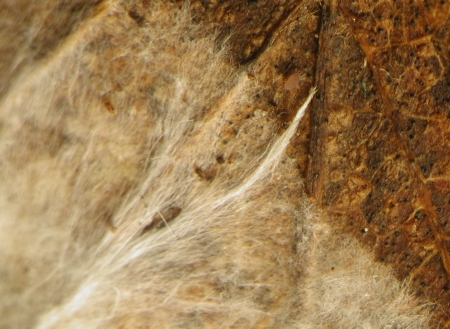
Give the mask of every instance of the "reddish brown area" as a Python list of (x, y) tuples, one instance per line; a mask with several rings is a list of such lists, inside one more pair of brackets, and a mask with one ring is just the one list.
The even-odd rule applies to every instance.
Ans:
[[(232, 57), (239, 65), (253, 63), (265, 56), (264, 66), (258, 72), (261, 77), (273, 67), (285, 77), (283, 87), (285, 94), (296, 91), (299, 71), (319, 89), (299, 134), (287, 151), (289, 155), (297, 158), (302, 173), (308, 165), (306, 176), (308, 191), (331, 217), (336, 228), (352, 234), (373, 251), (377, 259), (392, 266), (398, 278), (411, 281), (417, 294), (439, 304), (435, 322), (444, 325), (448, 320), (450, 259), (448, 250), (450, 226), (450, 183), (447, 177), (450, 170), (450, 150), (448, 142), (450, 135), (450, 73), (446, 65), (450, 61), (448, 47), (450, 36), (447, 19), (450, 10), (447, 2), (437, 1), (410, 3), (403, 1), (332, 1), (329, 5), (313, 6), (308, 2), (276, 1), (269, 4), (257, 1), (193, 2), (194, 13), (219, 30), (222, 37), (218, 43), (227, 38), (232, 50)], [(265, 90), (261, 96), (261, 105), (272, 106), (281, 123), (289, 122), (299, 102), (295, 97), (275, 97), (277, 85), (271, 85), (268, 78), (264, 83), (273, 88)], [(304, 98), (306, 90), (300, 89), (296, 97), (300, 100)], [(274, 47), (273, 40), (281, 40), (282, 46)], [(287, 35), (286, 28), (300, 33)]]
[(410, 281), (418, 294), (439, 305), (435, 318), (435, 327), (448, 325), (450, 296), (449, 281), (450, 267), (448, 225), (448, 179), (450, 152), (448, 137), (450, 132), (448, 79), (449, 71), (445, 64), (449, 62), (448, 46), (449, 4), (439, 1), (419, 2), (411, 4), (403, 1), (386, 1), (376, 2), (344, 1), (324, 6), (316, 78), (316, 84), (319, 90), (312, 106), (312, 123), (311, 158), (307, 179), (307, 185), (310, 193), (330, 215), (335, 226), (354, 235), (373, 250), (377, 259), (392, 266), (398, 278)]
[[(403, 1), (334, 1), (319, 3), (312, 1), (200, 1), (191, 1), (191, 9), (196, 21), (203, 26), (205, 33), (218, 32), (217, 47), (229, 46), (231, 59), (249, 72), (249, 77), (256, 79), (263, 87), (256, 99), (257, 106), (267, 109), (279, 119), (280, 127), (286, 127), (313, 84), (318, 90), (314, 100), (287, 152), (289, 156), (297, 159), (300, 174), (304, 175), (308, 192), (324, 209), (335, 228), (353, 235), (375, 254), (376, 259), (391, 266), (399, 279), (410, 281), (417, 294), (437, 304), (434, 327), (448, 327), (450, 316), (450, 264), (449, 249), (450, 179), (450, 144), (450, 71), (446, 66), (450, 61), (449, 3), (442, 1), (411, 2)], [(204, 176), (205, 169), (201, 168), (196, 173)]]

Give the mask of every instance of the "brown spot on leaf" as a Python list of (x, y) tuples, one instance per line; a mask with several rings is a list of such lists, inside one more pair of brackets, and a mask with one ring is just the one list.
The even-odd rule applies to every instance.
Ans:
[[(210, 181), (214, 179), (217, 173), (217, 166), (214, 164), (208, 164), (210, 165), (199, 166), (195, 166), (194, 170), (197, 175), (201, 178), (205, 180)], [(218, 163), (223, 163), (224, 161), (223, 157), (218, 157), (220, 158), (216, 159)]]
[(112, 114), (116, 114), (117, 112), (111, 101), (110, 97), (106, 95), (105, 94), (102, 98), (102, 103), (105, 108), (108, 112)]
[(180, 213), (182, 209), (180, 207), (176, 206), (169, 206), (157, 212), (153, 217), (151, 222), (144, 227), (141, 233), (142, 234), (143, 234), (153, 229), (158, 229), (162, 228), (167, 224), (174, 220)]
[(302, 79), (302, 77), (300, 73), (296, 72), (294, 72), (287, 78), (284, 85), (284, 89), (287, 91), (297, 90)]
[(140, 11), (136, 8), (134, 8), (128, 11), (128, 13), (129, 17), (133, 19), (139, 26), (143, 25), (144, 21), (145, 23), (145, 18), (143, 14), (139, 12)]

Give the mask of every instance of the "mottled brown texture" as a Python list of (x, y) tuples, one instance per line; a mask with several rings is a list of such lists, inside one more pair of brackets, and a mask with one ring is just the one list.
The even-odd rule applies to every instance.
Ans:
[[(296, 1), (290, 0), (264, 2), (260, 1), (191, 1), (190, 8), (194, 17), (198, 23), (203, 25), (204, 32), (213, 31), (218, 32), (219, 36), (216, 41), (219, 48), (224, 43), (229, 47), (229, 56), (235, 64), (247, 70), (250, 78), (257, 79), (262, 88), (255, 98), (254, 107), (269, 108), (269, 114), (277, 119), (280, 123), (280, 128), (286, 128), (313, 84), (315, 74), (318, 48), (318, 33), (320, 26), (320, 16), (321, 6), (319, 2), (313, 1)], [(304, 178), (306, 172), (310, 142), (310, 120), (308, 111), (303, 119), (297, 135), (293, 139), (287, 150), (288, 155), (297, 160), (299, 171)]]
[[(313, 4), (286, 2), (208, 2), (192, 3), (193, 12), (208, 21), (221, 31), (222, 39), (229, 38), (233, 59), (240, 64), (250, 65), (257, 57), (264, 64), (255, 66), (260, 77), (271, 73), (272, 67), (284, 76), (284, 85), (273, 85), (268, 78), (263, 84), (271, 87), (262, 93), (263, 101), (273, 105), (281, 123), (288, 122), (296, 102), (286, 97), (277, 97), (277, 91), (283, 91), (284, 95), (294, 91), (299, 99), (304, 97), (306, 89), (296, 90), (296, 83), (303, 79), (319, 88), (313, 104), (310, 124), (308, 114), (297, 136), (286, 152), (298, 160), (300, 172), (305, 172), (309, 158), (307, 186), (311, 194), (332, 217), (335, 226), (354, 235), (374, 252), (378, 260), (390, 264), (400, 280), (410, 279), (419, 294), (444, 307), (437, 321), (443, 323), (447, 321), (445, 308), (450, 301), (447, 280), (450, 264), (447, 248), (448, 214), (448, 186), (444, 177), (449, 170), (450, 154), (448, 146), (450, 115), (446, 64), (450, 57), (445, 51), (449, 39), (446, 24), (449, 11), (448, 5), (440, 1), (414, 4), (398, 1), (366, 2), (350, 1)], [(283, 46), (275, 46), (273, 41), (278, 41)]]
[(313, 105), (311, 159), (307, 182), (310, 193), (331, 216), (334, 225), (352, 234), (374, 251), (377, 259), (391, 265), (399, 279), (410, 281), (418, 294), (438, 304), (434, 325), (448, 326), (450, 297), (449, 284), (450, 267), (448, 225), (448, 179), (450, 156), (449, 138), (450, 134), (448, 76), (448, 38), (450, 6), (445, 1), (414, 2), (398, 1), (331, 1), (330, 5), (324, 5), (323, 12), (316, 80), (319, 92)]

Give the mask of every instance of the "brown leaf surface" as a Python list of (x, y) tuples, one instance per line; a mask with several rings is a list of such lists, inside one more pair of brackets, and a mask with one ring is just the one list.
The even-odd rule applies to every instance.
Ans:
[(449, 210), (449, 183), (448, 176), (450, 155), (448, 142), (450, 117), (448, 85), (448, 23), (449, 5), (443, 1), (408, 3), (401, 1), (366, 2), (362, 1), (343, 1), (324, 8), (323, 12), (316, 80), (320, 93), (313, 106), (311, 161), (307, 181), (310, 192), (330, 215), (336, 225), (355, 236), (373, 250), (378, 260), (391, 265), (399, 280), (409, 280), (417, 293), (440, 305), (436, 321), (448, 325), (450, 296), (449, 275), (450, 271), (448, 214)]
[[(256, 63), (257, 78), (269, 87), (262, 93), (261, 102), (271, 104), (281, 123), (288, 121), (311, 84), (319, 89), (311, 111), (288, 152), (289, 156), (298, 158), (299, 170), (305, 173), (308, 191), (329, 216), (335, 227), (354, 236), (375, 253), (376, 259), (391, 266), (399, 279), (409, 281), (418, 295), (438, 304), (434, 326), (450, 327), (449, 239), (450, 227), (450, 182), (447, 176), (450, 170), (450, 150), (448, 140), (450, 136), (450, 73), (448, 68), (450, 32), (449, 22), (450, 6), (446, 1), (345, 1), (318, 4), (314, 2), (274, 1), (269, 3), (228, 1), (217, 3), (194, 2), (193, 8), (199, 18), (210, 22), (232, 44), (232, 57), (240, 64)], [(303, 71), (307, 77), (294, 97), (289, 88)], [(284, 88), (271, 82), (278, 73), (283, 76)], [(237, 28), (237, 32), (230, 36), (226, 32)]]

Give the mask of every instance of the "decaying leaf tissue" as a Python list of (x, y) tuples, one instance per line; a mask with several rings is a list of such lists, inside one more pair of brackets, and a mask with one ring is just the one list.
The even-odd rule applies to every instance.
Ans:
[(0, 0), (0, 328), (441, 328), (450, 328), (450, 5), (447, 1), (367, 0), (279, 0), (269, 1), (247, 0), (58, 0), (30, 1)]

